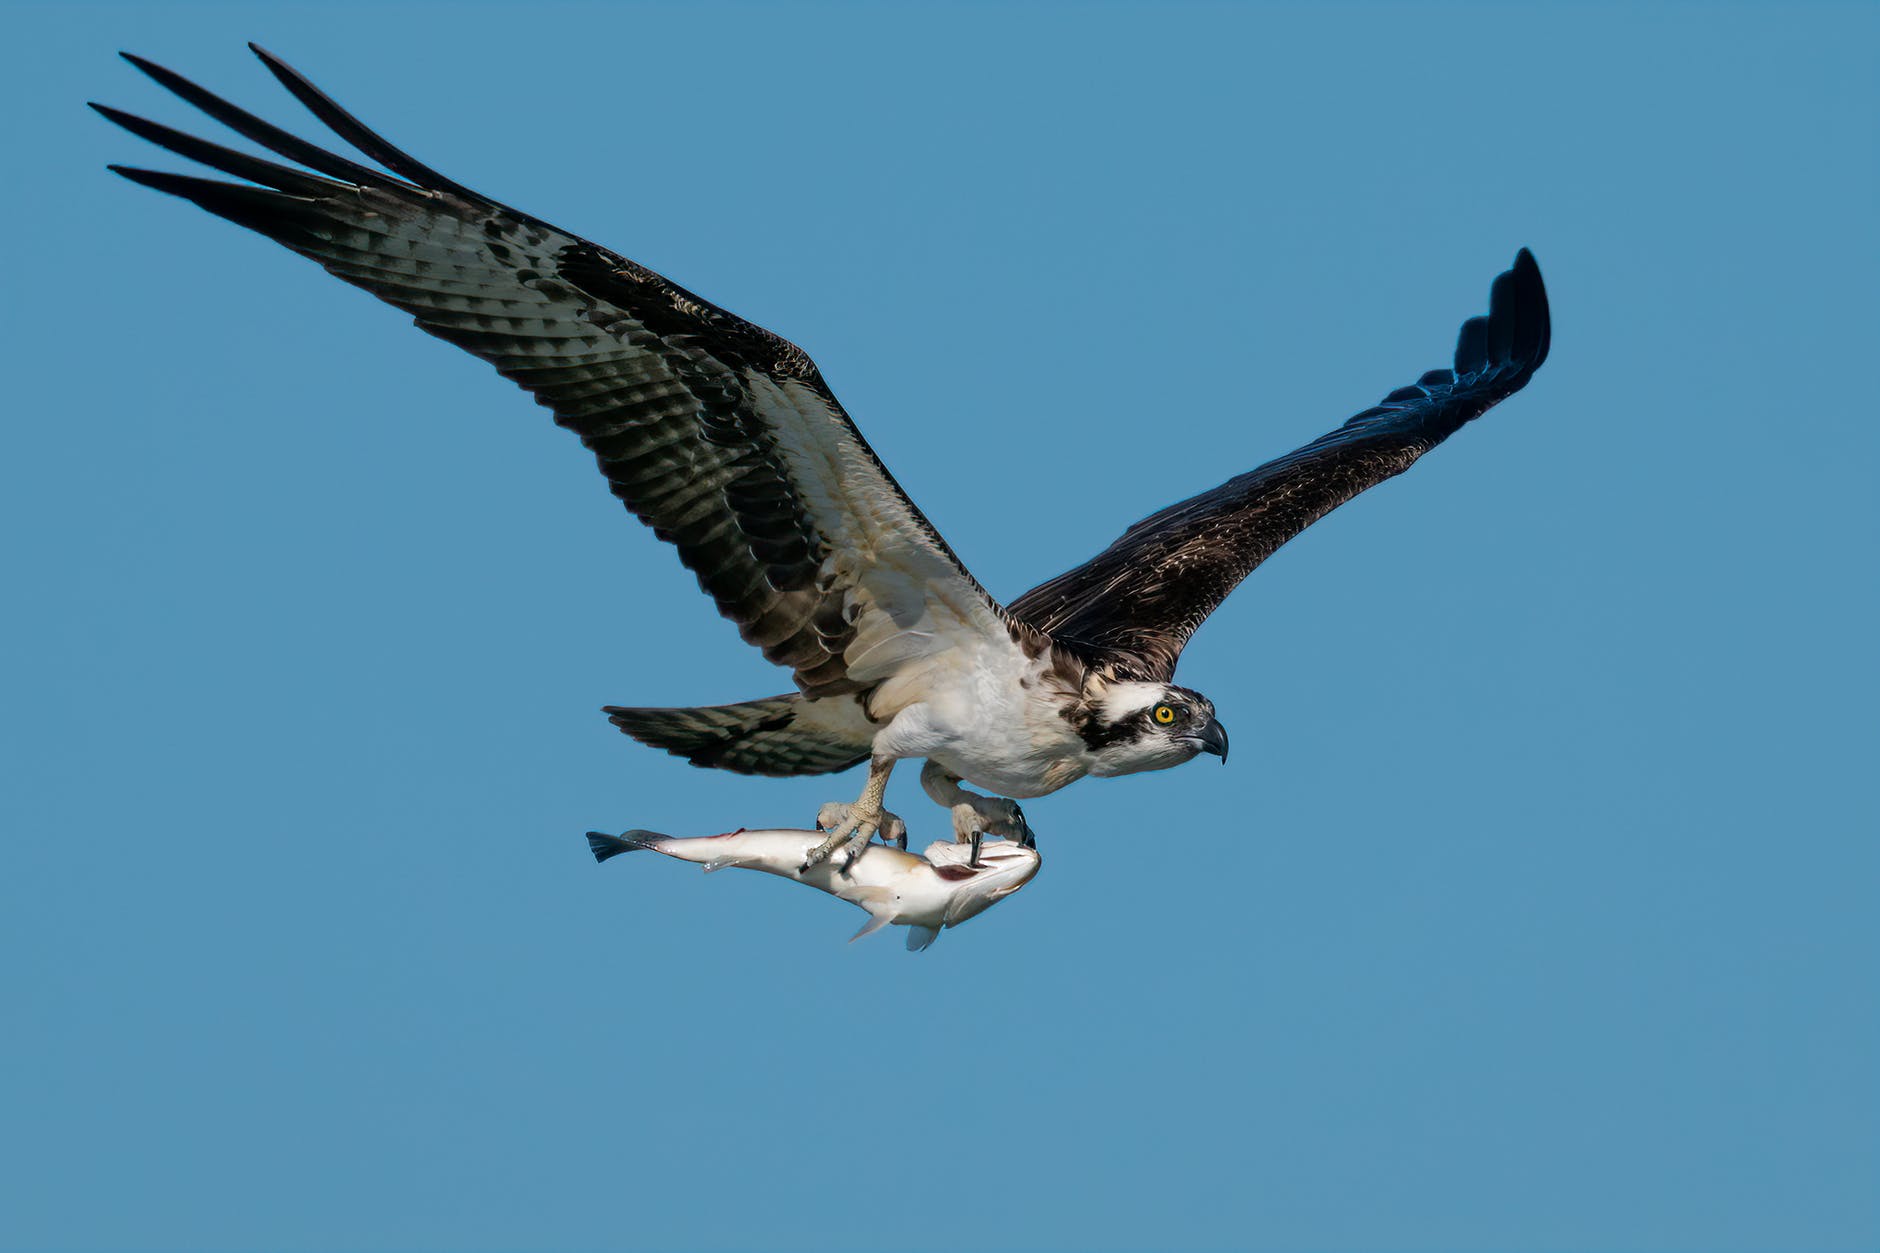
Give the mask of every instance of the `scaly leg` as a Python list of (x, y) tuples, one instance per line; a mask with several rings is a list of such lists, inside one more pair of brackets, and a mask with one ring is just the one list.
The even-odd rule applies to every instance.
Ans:
[(921, 778), (923, 789), (938, 803), (948, 808), (952, 815), (956, 842), (974, 844), (973, 864), (977, 863), (977, 846), (987, 833), (1018, 839), (1026, 847), (1034, 846), (1035, 840), (1019, 805), (1012, 800), (981, 795), (960, 787), (960, 778), (930, 760), (924, 767)]
[[(897, 814), (883, 809), (877, 834), (884, 844), (895, 846), (904, 851), (907, 847), (908, 835), (906, 823)], [(856, 806), (852, 802), (829, 802), (820, 807), (815, 822), (817, 830), (830, 831), (847, 821)]]
[[(810, 852), (804, 863), (798, 869), (799, 874), (826, 860), (840, 848), (847, 847), (848, 859), (844, 868), (858, 857), (870, 839), (890, 815), (881, 807), (887, 783), (895, 762), (894, 758), (871, 758), (868, 778), (860, 796), (823, 842)], [(823, 814), (831, 813), (830, 807), (825, 806)]]

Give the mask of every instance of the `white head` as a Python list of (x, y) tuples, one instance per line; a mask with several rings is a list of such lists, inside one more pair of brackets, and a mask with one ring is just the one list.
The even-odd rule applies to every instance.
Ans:
[(1200, 753), (1211, 753), (1227, 760), (1228, 735), (1215, 717), (1213, 703), (1197, 692), (1168, 683), (1136, 681), (1109, 682), (1091, 696), (1079, 731), (1094, 761), (1090, 773), (1100, 778), (1166, 768), (1187, 762)]

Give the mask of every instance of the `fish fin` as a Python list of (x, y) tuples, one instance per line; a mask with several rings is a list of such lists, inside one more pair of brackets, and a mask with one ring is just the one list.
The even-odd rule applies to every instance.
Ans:
[(850, 938), (849, 943), (853, 943), (858, 940), (878, 931), (887, 925), (887, 918), (880, 916), (872, 915)]
[(704, 873), (708, 874), (726, 868), (736, 868), (749, 864), (747, 859), (731, 856), (726, 856), (703, 863)]
[(666, 837), (657, 833), (641, 830), (629, 830), (619, 837), (591, 831), (587, 833), (590, 849), (598, 863), (622, 853), (649, 848)]
[(921, 925), (911, 925), (906, 940), (906, 949), (911, 952), (925, 951), (940, 935), (939, 929)]

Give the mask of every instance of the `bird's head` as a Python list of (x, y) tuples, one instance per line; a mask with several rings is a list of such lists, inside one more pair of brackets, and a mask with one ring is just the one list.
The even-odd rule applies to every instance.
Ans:
[(1080, 732), (1094, 760), (1090, 773), (1101, 778), (1177, 766), (1204, 752), (1227, 758), (1229, 736), (1216, 718), (1213, 704), (1199, 693), (1175, 685), (1156, 682), (1127, 681), (1109, 683), (1088, 698)]

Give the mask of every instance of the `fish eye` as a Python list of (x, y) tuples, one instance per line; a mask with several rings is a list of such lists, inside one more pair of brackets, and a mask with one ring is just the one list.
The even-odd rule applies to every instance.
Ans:
[(1167, 704), (1159, 704), (1154, 708), (1152, 716), (1156, 723), (1163, 726), (1171, 725), (1176, 719), (1176, 712), (1173, 707)]

